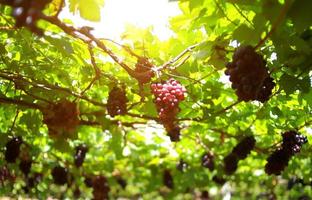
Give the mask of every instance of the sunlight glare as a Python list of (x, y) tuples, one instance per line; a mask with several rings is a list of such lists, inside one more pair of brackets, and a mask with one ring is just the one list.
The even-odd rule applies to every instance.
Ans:
[(60, 16), (63, 20), (64, 18), (72, 20), (76, 26), (90, 26), (94, 28), (93, 34), (98, 37), (104, 37), (116, 40), (120, 40), (120, 36), (125, 30), (126, 24), (130, 24), (142, 28), (153, 27), (153, 33), (160, 38), (158, 39), (164, 40), (170, 37), (172, 33), (169, 28), (168, 19), (173, 16), (177, 15), (181, 13), (177, 2), (170, 2), (166, 0), (105, 0), (105, 5), (101, 13), (102, 22), (95, 23), (89, 22), (80, 18), (79, 14), (73, 15), (68, 11), (68, 8), (64, 9)]

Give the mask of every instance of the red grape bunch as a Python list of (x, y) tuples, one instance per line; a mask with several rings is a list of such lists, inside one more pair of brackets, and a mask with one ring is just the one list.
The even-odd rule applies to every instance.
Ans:
[(155, 97), (154, 102), (156, 106), (158, 113), (160, 122), (163, 124), (172, 142), (173, 141), (179, 141), (180, 129), (176, 121), (177, 121), (176, 117), (180, 110), (179, 106), (179, 102), (183, 101), (185, 98), (186, 88), (177, 81), (171, 78), (167, 81), (159, 83), (155, 83), (151, 84), (151, 90)]
[(128, 100), (126, 96), (125, 90), (121, 88), (115, 86), (109, 93), (108, 101), (107, 104), (107, 108), (108, 114), (112, 117), (116, 116), (117, 115), (123, 115), (127, 113), (127, 104)]
[(270, 155), (267, 160), (267, 164), (265, 166), (265, 172), (270, 175), (271, 174), (279, 175), (283, 171), (285, 167), (287, 167), (288, 163), (292, 156), (296, 155), (295, 154), (300, 152), (302, 145), (308, 142), (306, 137), (295, 131), (288, 131), (284, 133), (283, 132), (282, 138), (283, 138), (281, 147), (279, 148)]
[(143, 57), (139, 57), (137, 62), (135, 66), (134, 72), (135, 71), (138, 75), (136, 77), (140, 84), (144, 84), (150, 82), (152, 77), (154, 77), (154, 72), (152, 71), (152, 67), (154, 66), (148, 59), (148, 58)]
[(237, 48), (233, 56), (233, 61), (227, 64), (225, 74), (230, 76), (230, 80), (232, 83), (232, 88), (236, 90), (236, 93), (239, 99), (244, 101), (257, 100), (261, 102), (267, 101), (270, 97), (272, 93), (272, 89), (276, 86), (269, 74), (266, 66), (266, 62), (260, 54), (256, 53), (252, 46), (248, 45), (249, 46), (241, 46)]
[(80, 112), (76, 103), (68, 100), (62, 100), (54, 104), (49, 106), (43, 110), (43, 122), (48, 125), (49, 132), (49, 136), (53, 137), (66, 136), (70, 136), (69, 133), (73, 133), (75, 129), (76, 129), (80, 122), (79, 120), (79, 116)]
[(236, 170), (237, 169), (239, 160), (241, 160), (245, 159), (252, 150), (254, 148), (256, 141), (253, 136), (248, 136), (244, 138), (233, 148), (231, 153), (224, 158), (224, 169), (225, 173), (229, 175), (233, 174)]
[(38, 35), (43, 35), (43, 31), (39, 28), (36, 26), (40, 13), (41, 15), (42, 11), (45, 7), (45, 6), (51, 2), (51, 0), (39, 0), (41, 1), (35, 0), (2, 0), (4, 1), (0, 1), (0, 3), (11, 6), (13, 7), (12, 11), (12, 15), (15, 19), (16, 20), (15, 25), (17, 27), (26, 27)]

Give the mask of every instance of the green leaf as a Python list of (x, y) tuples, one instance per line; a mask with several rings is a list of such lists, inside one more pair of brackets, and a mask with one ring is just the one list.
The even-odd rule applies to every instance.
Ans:
[(260, 39), (260, 35), (252, 28), (251, 28), (244, 24), (241, 24), (233, 33), (233, 39), (235, 39), (241, 42), (248, 44), (256, 44)]
[(82, 17), (88, 20), (93, 21), (100, 21), (101, 17), (101, 8), (104, 4), (104, 0), (70, 0), (70, 11), (74, 13), (75, 13), (78, 9), (81, 16)]
[(298, 32), (301, 32), (306, 28), (310, 27), (312, 24), (312, 11), (311, 13), (312, 7), (312, 1), (310, 0), (295, 0), (295, 1), (292, 5), (288, 13), (289, 16), (292, 20), (294, 24), (294, 25)]

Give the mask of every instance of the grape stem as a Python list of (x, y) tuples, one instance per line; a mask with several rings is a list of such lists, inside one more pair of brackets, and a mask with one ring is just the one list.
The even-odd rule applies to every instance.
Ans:
[[(157, 71), (160, 71), (169, 67), (173, 64), (175, 63), (183, 57), (186, 53), (194, 51), (192, 50), (201, 44), (202, 43), (198, 43), (196, 44), (195, 44), (191, 46), (188, 47), (177, 56), (171, 60), (165, 63), (161, 66), (157, 68)], [(186, 61), (185, 59), (184, 63)]]
[(267, 33), (265, 37), (259, 41), (259, 43), (253, 48), (256, 49), (263, 45), (267, 39), (271, 37), (271, 36), (279, 25), (280, 25), (283, 20), (284, 19), (291, 4), (291, 0), (286, 0), (284, 5), (280, 12), (280, 13), (276, 20), (273, 24), (271, 30)]

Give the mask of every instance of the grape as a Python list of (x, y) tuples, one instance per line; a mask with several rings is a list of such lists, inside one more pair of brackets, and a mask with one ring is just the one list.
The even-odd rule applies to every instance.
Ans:
[(22, 138), (19, 135), (18, 137), (14, 137), (9, 141), (7, 142), (6, 147), (5, 156), (5, 160), (10, 163), (15, 163), (20, 153), (20, 147), (23, 142)]
[(214, 156), (209, 152), (203, 154), (201, 159), (202, 161), (202, 166), (209, 169), (209, 170), (213, 171), (214, 169)]
[(174, 188), (174, 185), (173, 178), (169, 170), (165, 170), (163, 174), (163, 184), (169, 188), (172, 189)]
[(186, 89), (177, 81), (173, 79), (169, 79), (168, 81), (164, 81), (159, 83), (155, 83), (151, 84), (151, 90), (154, 95), (154, 101), (156, 108), (158, 112), (159, 120), (165, 128), (171, 141), (179, 141), (180, 137), (180, 128), (177, 124), (176, 116), (180, 112), (179, 103), (185, 99), (185, 95)]
[(148, 59), (149, 58), (141, 57), (140, 57), (137, 62), (135, 66), (135, 70), (134, 71), (138, 73), (144, 73), (144, 75), (136, 77), (140, 84), (144, 84), (150, 82), (152, 77), (154, 76), (154, 72), (150, 69), (154, 66), (153, 65)]
[(236, 154), (239, 159), (245, 159), (247, 156), (251, 151), (254, 147), (256, 142), (253, 136), (248, 136), (243, 139), (236, 145), (232, 151), (235, 155)]
[(257, 54), (252, 46), (248, 45), (249, 46), (241, 46), (237, 48), (233, 56), (233, 61), (227, 64), (226, 67), (225, 74), (230, 76), (230, 80), (232, 83), (232, 88), (236, 90), (236, 93), (239, 99), (244, 101), (257, 100), (261, 102), (264, 102), (268, 100), (272, 93), (272, 89), (276, 86), (269, 74), (266, 66), (266, 62), (261, 55)]
[(95, 200), (99, 200), (108, 199), (108, 194), (110, 190), (110, 186), (109, 188), (108, 183), (106, 177), (99, 175), (94, 177), (92, 187), (93, 185), (93, 196)]
[(232, 153), (228, 155), (224, 158), (224, 169), (225, 173), (229, 175), (233, 174), (236, 170), (238, 166), (238, 160), (239, 162), (237, 155)]
[(183, 172), (184, 171), (188, 168), (188, 164), (182, 159), (180, 159), (180, 160), (176, 167), (179, 171)]
[(53, 168), (52, 173), (53, 180), (55, 184), (59, 185), (63, 185), (67, 183), (68, 177), (68, 170), (66, 168), (59, 166), (57, 166)]
[(74, 163), (76, 167), (81, 167), (84, 161), (86, 154), (88, 150), (88, 147), (85, 145), (83, 144), (76, 147), (76, 152), (74, 158)]
[(128, 100), (125, 93), (124, 89), (122, 89), (118, 87), (114, 87), (109, 93), (109, 95), (107, 105), (107, 110), (110, 116), (113, 117), (117, 115), (123, 115), (127, 113), (127, 104)]
[(22, 171), (25, 176), (29, 176), (28, 175), (31, 169), (32, 161), (30, 160), (22, 160), (19, 165), (19, 169)]

